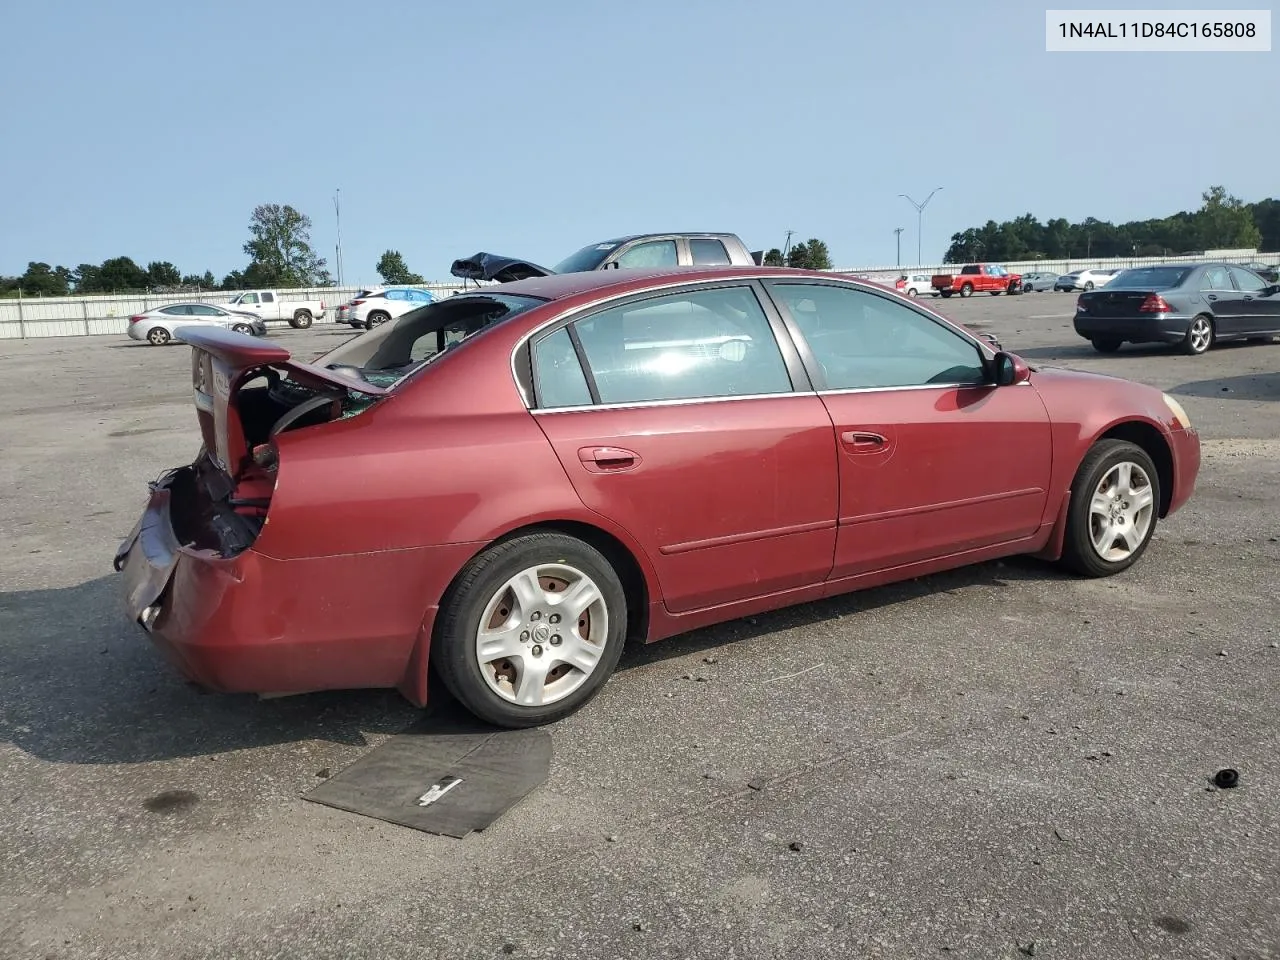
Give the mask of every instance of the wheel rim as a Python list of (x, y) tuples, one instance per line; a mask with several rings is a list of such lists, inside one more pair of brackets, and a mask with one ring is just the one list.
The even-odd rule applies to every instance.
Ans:
[(239, 324), (232, 327), (233, 331), (243, 334), (247, 334), (251, 333), (251, 328), (247, 325), (243, 324)]
[(1208, 348), (1212, 334), (1211, 323), (1204, 317), (1194, 319), (1189, 331), (1190, 344), (1193, 351), (1198, 353), (1203, 352)]
[(594, 672), (604, 652), (609, 632), (609, 613), (601, 589), (587, 574), (569, 565), (557, 563), (532, 566), (513, 576), (496, 591), (482, 614), (475, 644), (476, 659), (487, 686), (506, 701), (528, 708), (554, 704), (575, 692)]
[(162, 330), (157, 329), (152, 331), (148, 334), (148, 339), (152, 344), (161, 345), (167, 341), (168, 335)]
[(1140, 465), (1125, 460), (1109, 469), (1095, 489), (1090, 503), (1090, 538), (1094, 551), (1103, 561), (1118, 562), (1128, 559), (1143, 543), (1150, 529), (1154, 512), (1154, 490), (1149, 476)]

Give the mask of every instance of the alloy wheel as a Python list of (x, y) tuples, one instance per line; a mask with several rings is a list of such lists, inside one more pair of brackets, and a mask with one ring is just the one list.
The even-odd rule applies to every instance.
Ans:
[(1098, 557), (1109, 562), (1120, 562), (1132, 555), (1144, 542), (1151, 524), (1155, 507), (1154, 488), (1148, 475), (1142, 466), (1129, 461), (1121, 461), (1109, 469), (1095, 488), (1090, 503), (1090, 541)]

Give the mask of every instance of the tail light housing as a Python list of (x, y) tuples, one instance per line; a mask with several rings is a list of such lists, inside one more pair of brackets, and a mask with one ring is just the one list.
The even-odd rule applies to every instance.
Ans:
[(129, 317), (129, 323), (131, 324), (143, 321), (145, 317), (142, 315), (134, 315)]
[(1172, 312), (1172, 308), (1164, 298), (1156, 293), (1148, 295), (1139, 308), (1139, 312), (1150, 313), (1159, 313)]
[(1087, 312), (1087, 305), (1085, 301), (1083, 295), (1077, 298), (1076, 308), (1077, 312)]
[(361, 305), (366, 301), (363, 299), (356, 299), (350, 302), (350, 306), (353, 307)]

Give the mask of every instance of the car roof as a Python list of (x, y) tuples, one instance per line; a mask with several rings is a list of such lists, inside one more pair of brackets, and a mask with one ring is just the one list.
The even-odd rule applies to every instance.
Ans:
[(726, 231), (657, 231), (627, 235), (604, 241), (602, 243), (620, 244), (646, 238), (659, 237), (736, 237), (736, 234)]
[(707, 279), (742, 280), (786, 277), (823, 280), (835, 279), (876, 285), (868, 281), (860, 281), (848, 274), (780, 267), (748, 266), (728, 266), (702, 267), (677, 267), (597, 270), (537, 277), (482, 287), (471, 294), (508, 293), (552, 300), (559, 300), (586, 293), (613, 294), (669, 285), (673, 280), (694, 282)]

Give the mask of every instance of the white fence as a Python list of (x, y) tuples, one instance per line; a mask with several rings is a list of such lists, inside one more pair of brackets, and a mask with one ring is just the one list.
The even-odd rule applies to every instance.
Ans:
[[(120, 334), (127, 330), (129, 316), (169, 303), (184, 301), (225, 303), (236, 294), (229, 292), (212, 292), (198, 295), (150, 295), (26, 298), (0, 299), (0, 339)], [(1206, 255), (1144, 258), (1045, 260), (1002, 263), (1011, 272), (1022, 273), (1035, 271), (1064, 273), (1085, 268), (1114, 268), (1163, 263), (1194, 262), (1212, 258), (1239, 262), (1254, 261), (1280, 266), (1280, 253), (1259, 254), (1251, 250), (1211, 251)], [(918, 265), (840, 268), (836, 272), (882, 281), (913, 273), (949, 273), (958, 270), (959, 264)], [(327, 312), (323, 322), (333, 322), (335, 309), (359, 292), (359, 287), (323, 287), (288, 291), (290, 295), (302, 299), (319, 299), (325, 303)], [(463, 287), (459, 280), (423, 284), (444, 297)]]

